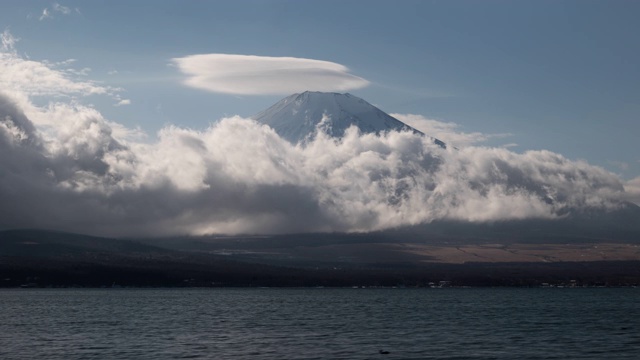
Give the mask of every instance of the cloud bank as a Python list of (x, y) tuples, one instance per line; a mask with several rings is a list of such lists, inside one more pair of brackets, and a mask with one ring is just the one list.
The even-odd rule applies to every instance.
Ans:
[[(615, 209), (626, 196), (625, 185), (633, 192), (635, 181), (624, 185), (616, 175), (582, 161), (572, 161), (549, 151), (531, 151), (520, 154), (504, 149), (472, 147), (442, 149), (427, 138), (408, 132), (390, 132), (382, 135), (360, 134), (354, 126), (340, 139), (331, 138), (320, 129), (313, 140), (303, 145), (293, 145), (281, 138), (270, 128), (251, 120), (238, 117), (225, 118), (207, 129), (197, 130), (168, 126), (161, 130), (156, 142), (140, 142), (140, 133), (104, 118), (100, 112), (63, 95), (89, 92), (98, 85), (74, 79), (71, 72), (61, 72), (42, 62), (30, 62), (5, 51), (0, 62), (0, 80), (5, 91), (0, 98), (0, 228), (43, 228), (112, 236), (152, 236), (182, 234), (237, 233), (352, 232), (379, 230), (445, 219), (479, 222), (533, 218), (556, 218), (573, 209)], [(64, 96), (52, 96), (47, 105), (37, 106), (31, 100), (33, 96), (57, 91)], [(29, 75), (34, 85), (28, 86), (9, 73), (17, 70)]]
[(278, 94), (287, 95), (308, 90), (321, 91), (346, 91), (361, 88), (369, 85), (368, 81), (349, 73), (349, 68), (333, 62), (310, 59), (290, 57), (276, 57), (221, 54), (201, 54), (171, 59), (188, 78), (183, 83), (188, 86), (212, 92), (243, 95), (257, 95)]
[(455, 219), (478, 222), (510, 219), (554, 218), (571, 208), (614, 207), (623, 194), (623, 186), (615, 175), (583, 162), (574, 162), (548, 151), (535, 151), (519, 154), (503, 149), (465, 148), (458, 151), (441, 149), (425, 138), (406, 132), (391, 132), (383, 136), (360, 134), (352, 127), (340, 141), (321, 132), (306, 146), (295, 146), (280, 138), (272, 129), (248, 119), (228, 118), (203, 131), (169, 127), (162, 130), (156, 143), (144, 144), (118, 139), (107, 121), (92, 109), (59, 104), (44, 110), (59, 120), (55, 129), (45, 137), (12, 101), (4, 96), (0, 102), (0, 191), (4, 200), (0, 206), (0, 228), (29, 227), (49, 228), (105, 235), (152, 235), (224, 233), (277, 233), (319, 231), (371, 231), (444, 219)]

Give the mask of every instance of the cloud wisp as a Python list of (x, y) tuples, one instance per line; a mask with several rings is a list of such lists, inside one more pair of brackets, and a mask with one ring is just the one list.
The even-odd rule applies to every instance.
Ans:
[[(487, 141), (492, 138), (504, 138), (513, 135), (508, 133), (494, 134), (487, 134), (478, 132), (466, 133), (459, 130), (459, 125), (452, 122), (444, 122), (427, 118), (421, 115), (413, 114), (401, 114), (395, 113), (390, 115), (420, 131), (443, 141), (454, 146), (459, 147), (477, 145)], [(517, 144), (508, 144), (503, 147), (510, 147), (517, 146)]]
[[(380, 135), (362, 134), (353, 126), (339, 140), (318, 129), (316, 137), (303, 145), (294, 145), (278, 136), (271, 128), (241, 117), (225, 118), (207, 129), (197, 130), (168, 126), (161, 130), (156, 142), (142, 142), (140, 132), (105, 119), (97, 109), (79, 104), (73, 95), (96, 92), (113, 97), (108, 89), (55, 69), (54, 65), (22, 59), (10, 50), (0, 54), (0, 83), (5, 91), (0, 97), (0, 228), (45, 228), (108, 236), (154, 236), (184, 234), (238, 233), (350, 232), (373, 231), (446, 219), (480, 222), (535, 218), (558, 218), (571, 209), (616, 209), (621, 201), (637, 194), (637, 180), (625, 183), (616, 175), (582, 161), (572, 161), (549, 151), (531, 151), (520, 154), (505, 149), (468, 146), (458, 150), (438, 147), (428, 138), (408, 132), (391, 132)], [(51, 97), (47, 105), (35, 105), (31, 98), (45, 94)], [(467, 142), (477, 141), (478, 135), (463, 134)], [(32, 84), (16, 75), (26, 76)], [(455, 134), (455, 126), (446, 130)]]
[(10, 31), (6, 28), (0, 35), (0, 41), (2, 45), (2, 49), (1, 47), (2, 52), (13, 52), (15, 47), (15, 45), (19, 39), (12, 35)]
[(350, 73), (347, 67), (333, 62), (310, 59), (290, 57), (277, 57), (222, 54), (201, 54), (172, 59), (173, 63), (188, 77), (183, 83), (188, 86), (203, 90), (220, 93), (243, 95), (270, 95), (275, 94), (286, 95), (307, 90), (322, 91), (345, 91), (362, 88), (368, 85), (368, 81)]
[(46, 61), (34, 61), (20, 56), (15, 49), (15, 44), (19, 41), (6, 29), (0, 36), (2, 43), (0, 50), (0, 88), (6, 94), (11, 96), (15, 99), (20, 99), (22, 106), (29, 106), (28, 98), (41, 97), (65, 98), (70, 99), (95, 95), (106, 95), (110, 97), (120, 105), (125, 105), (131, 101), (123, 98), (119, 95), (122, 89), (101, 85), (94, 81), (86, 79), (90, 72), (90, 68), (84, 68), (79, 70), (68, 67), (77, 60), (71, 59), (56, 63), (50, 63)]
[[(44, 8), (38, 20), (41, 21), (54, 18), (54, 13), (57, 13), (63, 15), (69, 15), (73, 12), (70, 8), (54, 2), (51, 6), (51, 8)], [(77, 10), (75, 11), (79, 13), (79, 9), (75, 9)]]

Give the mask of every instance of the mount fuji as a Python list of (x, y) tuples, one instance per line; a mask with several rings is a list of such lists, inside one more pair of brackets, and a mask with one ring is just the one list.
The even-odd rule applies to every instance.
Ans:
[[(294, 144), (311, 140), (315, 132), (319, 129), (334, 137), (342, 137), (347, 129), (351, 126), (356, 126), (363, 133), (374, 133), (379, 134), (390, 131), (410, 131), (421, 135), (425, 135), (420, 131), (391, 116), (362, 99), (348, 93), (344, 94), (306, 91), (302, 93), (288, 96), (267, 109), (253, 116), (252, 119), (271, 127), (283, 138)], [(445, 143), (432, 137), (434, 143), (442, 147), (446, 147)]]

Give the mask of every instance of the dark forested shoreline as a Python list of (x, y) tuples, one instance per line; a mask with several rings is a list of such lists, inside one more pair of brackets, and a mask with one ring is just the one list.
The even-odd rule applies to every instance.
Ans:
[[(338, 240), (312, 240), (293, 246), (289, 238), (263, 239), (180, 239), (173, 241), (138, 241), (100, 238), (68, 233), (23, 230), (0, 232), (0, 287), (231, 287), (254, 286), (286, 287), (325, 286), (329, 287), (376, 286), (392, 287), (477, 286), (565, 286), (569, 287), (596, 286), (634, 286), (640, 284), (640, 260), (566, 261), (513, 261), (448, 263), (440, 261), (429, 261), (429, 257), (396, 250), (402, 245), (381, 243), (374, 238), (369, 241), (361, 237)], [(176, 249), (176, 242), (184, 249)]]

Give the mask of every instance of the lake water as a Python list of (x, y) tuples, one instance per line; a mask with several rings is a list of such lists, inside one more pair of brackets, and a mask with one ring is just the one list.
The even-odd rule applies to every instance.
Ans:
[[(638, 359), (640, 352), (640, 289), (539, 289), (115, 289), (93, 290), (84, 289), (0, 290), (0, 359), (163, 359), (186, 358), (233, 359), (621, 359)], [(381, 348), (390, 354), (379, 354)]]

